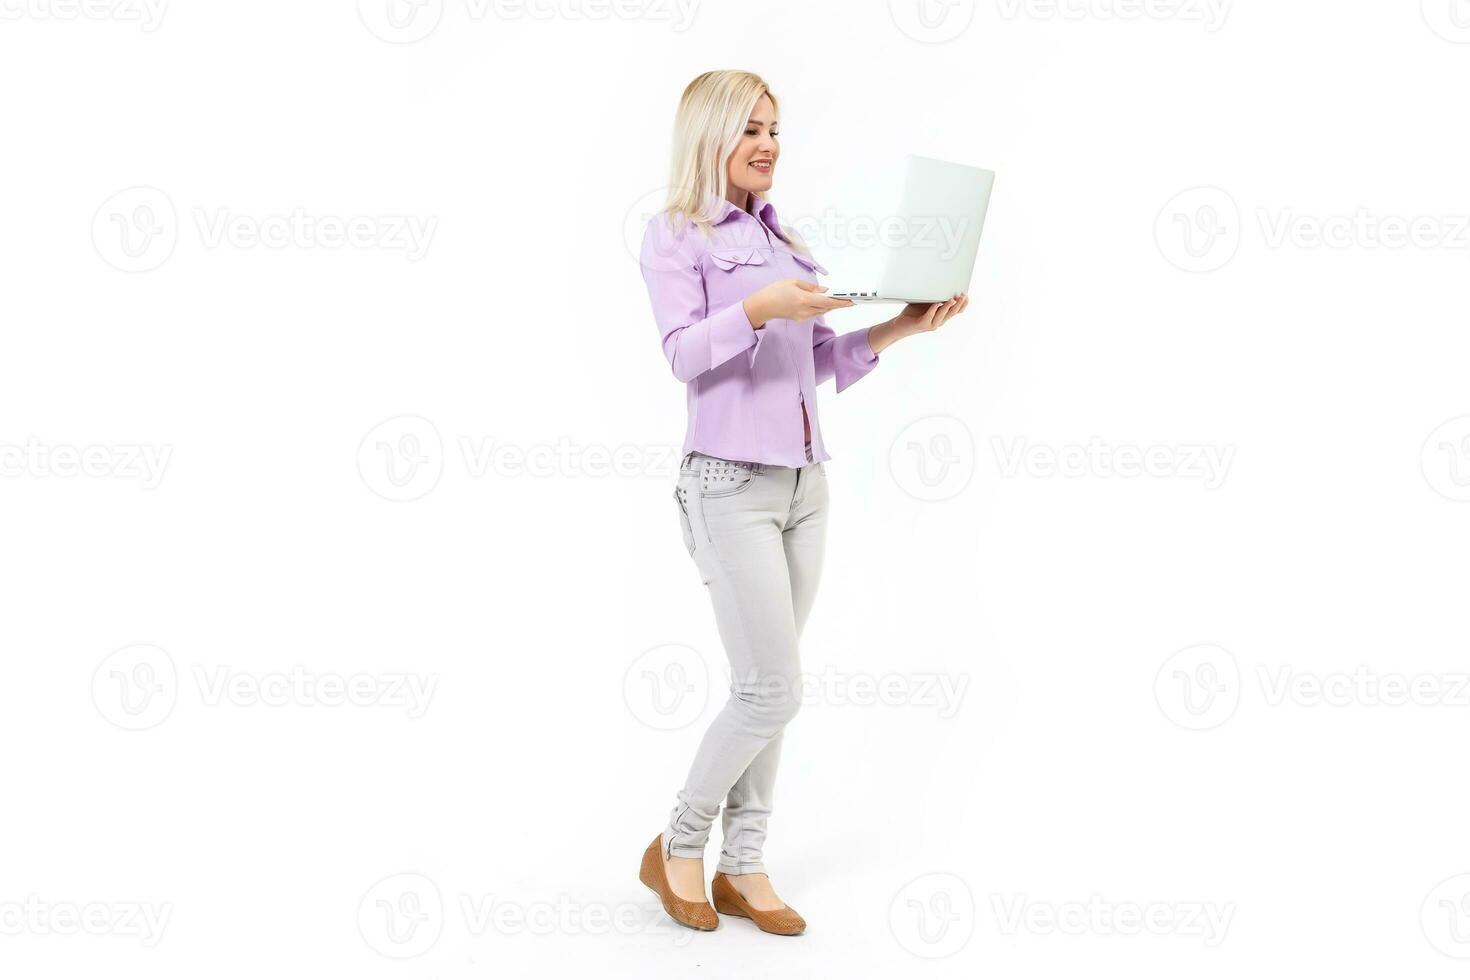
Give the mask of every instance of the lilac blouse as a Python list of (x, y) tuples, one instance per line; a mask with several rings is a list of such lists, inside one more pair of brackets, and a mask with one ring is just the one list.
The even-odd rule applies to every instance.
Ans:
[[(809, 321), (771, 320), (756, 331), (744, 311), (742, 299), (774, 281), (793, 277), (812, 282), (827, 271), (813, 259), (798, 253), (782, 235), (774, 206), (752, 194), (752, 214), (726, 202), (709, 240), (689, 222), (677, 231), (669, 214), (659, 214), (648, 223), (641, 249), (641, 264), (665, 354), (675, 377), (686, 383), (688, 418), (683, 454), (695, 451), (726, 459), (795, 467), (828, 460), (816, 410), (816, 385), (833, 377), (838, 393), (874, 368), (878, 359), (868, 341), (868, 327), (839, 335), (819, 316)], [(803, 436), (802, 405), (810, 421), (812, 459), (807, 458)]]

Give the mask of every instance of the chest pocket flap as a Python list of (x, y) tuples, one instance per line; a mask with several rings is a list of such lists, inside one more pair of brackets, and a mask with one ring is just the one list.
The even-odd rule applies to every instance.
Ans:
[(742, 265), (762, 265), (766, 263), (766, 258), (763, 250), (758, 245), (734, 248), (725, 248), (717, 250), (711, 250), (708, 254), (712, 263), (718, 267), (728, 271)]

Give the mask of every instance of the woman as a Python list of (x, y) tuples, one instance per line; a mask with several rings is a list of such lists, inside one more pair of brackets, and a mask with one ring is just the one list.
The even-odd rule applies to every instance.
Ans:
[[(688, 423), (676, 493), (684, 541), (709, 592), (732, 672), (731, 696), (704, 736), (666, 826), (644, 853), (640, 876), (675, 920), (697, 929), (714, 929), (720, 912), (750, 918), (764, 931), (790, 935), (803, 931), (806, 922), (776, 895), (761, 856), (784, 729), (798, 709), (799, 637), (810, 611), (821, 568), (827, 515), (826, 452), (816, 407), (816, 384), (834, 378), (838, 393), (873, 369), (882, 350), (903, 337), (934, 330), (967, 307), (966, 294), (942, 303), (910, 305), (890, 321), (838, 336), (823, 320), (824, 313), (853, 304), (825, 296), (813, 274), (826, 272), (779, 219), (767, 198), (779, 156), (777, 101), (760, 77), (740, 70), (700, 74), (685, 90), (677, 113), (670, 201), (645, 229), (641, 260), (665, 356), (687, 391)], [(712, 887), (714, 907), (705, 899), (702, 857), (710, 829), (723, 802), (723, 845)]]

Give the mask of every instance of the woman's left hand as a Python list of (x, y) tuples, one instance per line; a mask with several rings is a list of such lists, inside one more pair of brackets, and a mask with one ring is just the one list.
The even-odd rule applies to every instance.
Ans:
[(930, 304), (920, 303), (909, 304), (891, 321), (898, 330), (905, 334), (912, 334), (933, 331), (951, 318), (963, 312), (968, 304), (968, 293), (961, 293), (948, 301)]

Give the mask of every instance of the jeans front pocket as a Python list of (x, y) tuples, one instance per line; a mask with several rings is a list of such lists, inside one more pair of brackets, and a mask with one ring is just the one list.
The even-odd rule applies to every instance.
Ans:
[(699, 470), (699, 491), (702, 498), (709, 499), (731, 496), (747, 490), (753, 481), (754, 469), (752, 464), (713, 457), (704, 457)]
[(696, 533), (690, 511), (690, 496), (698, 491), (697, 476), (681, 476), (674, 489), (673, 496), (678, 508), (681, 531), (686, 549), (695, 563), (702, 584), (708, 585), (712, 575), (709, 562), (710, 554), (710, 546), (707, 541), (701, 543)]
[(687, 551), (692, 557), (695, 547), (695, 542), (689, 518), (687, 500), (687, 484), (681, 479), (673, 491), (674, 499), (678, 507), (680, 523), (682, 534)]

